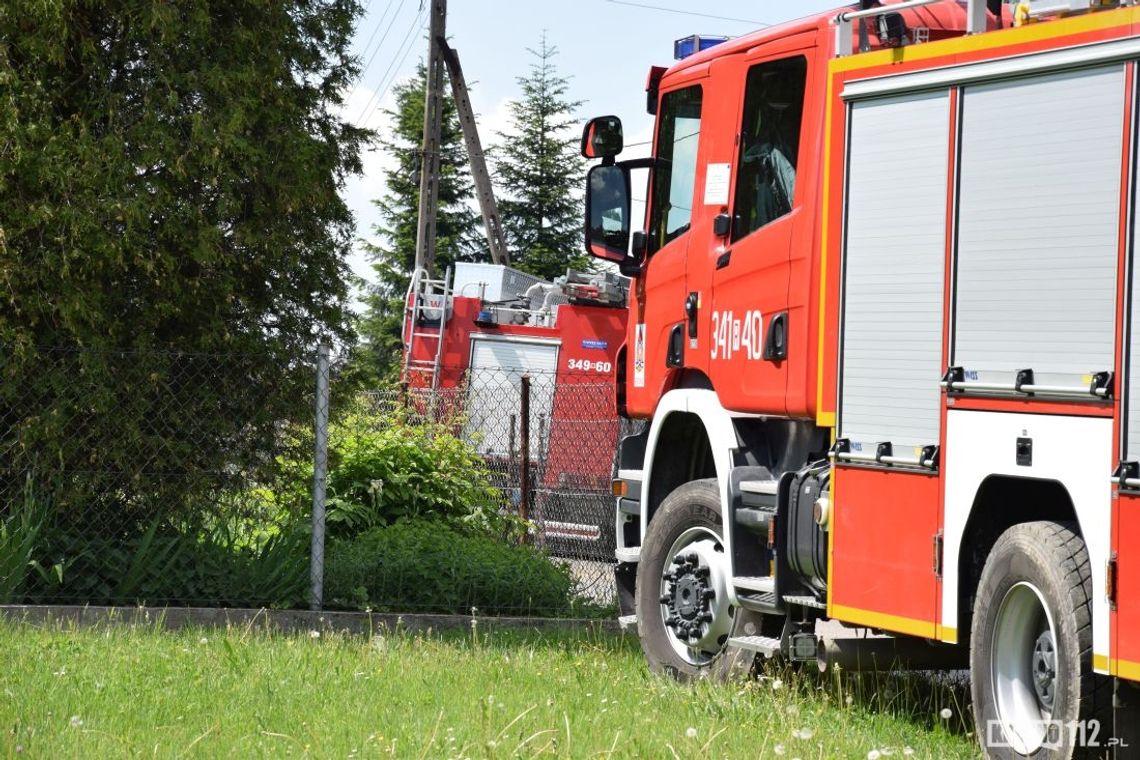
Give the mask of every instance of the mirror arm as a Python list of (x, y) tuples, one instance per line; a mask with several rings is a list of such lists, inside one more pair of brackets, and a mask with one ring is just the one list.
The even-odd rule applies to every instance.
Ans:
[(652, 169), (656, 167), (657, 159), (650, 157), (631, 159), (618, 162), (618, 165), (629, 170), (640, 169)]

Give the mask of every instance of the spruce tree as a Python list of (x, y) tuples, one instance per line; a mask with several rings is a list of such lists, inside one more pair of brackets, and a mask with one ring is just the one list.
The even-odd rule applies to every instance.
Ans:
[(567, 268), (586, 269), (590, 262), (582, 250), (582, 197), (586, 166), (578, 151), (579, 137), (575, 112), (582, 102), (568, 99), (569, 79), (559, 75), (553, 61), (558, 49), (549, 43), (544, 32), (537, 50), (529, 50), (536, 60), (531, 66), (529, 75), (516, 79), (522, 91), (522, 98), (510, 104), (511, 128), (508, 133), (499, 133), (501, 144), (495, 154), (495, 174), (499, 189), (501, 215), (513, 266), (549, 280), (564, 273)]
[[(405, 306), (404, 300), (415, 260), (419, 197), (420, 160), (427, 67), (421, 62), (414, 76), (394, 88), (396, 107), (383, 113), (392, 127), (379, 146), (394, 160), (394, 167), (385, 174), (386, 192), (375, 202), (383, 219), (374, 229), (380, 243), (366, 247), (372, 257), (376, 280), (365, 299), (366, 310), (357, 327), (363, 343), (358, 349), (358, 360), (375, 380), (391, 380), (401, 367), (402, 348), (400, 335)], [(449, 266), (458, 261), (485, 261), (489, 259), (479, 217), (471, 205), (474, 195), (468, 160), (454, 101), (445, 82), (440, 149), (439, 210), (436, 220), (437, 237), (434, 275), (441, 278)]]

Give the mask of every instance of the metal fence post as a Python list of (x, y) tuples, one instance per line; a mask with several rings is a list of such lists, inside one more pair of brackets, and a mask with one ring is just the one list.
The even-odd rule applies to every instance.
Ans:
[[(524, 373), (520, 379), (520, 432), (519, 437), (520, 459), (520, 490), (519, 517), (524, 521), (529, 519), (530, 460), (530, 376)], [(524, 544), (529, 538), (529, 530), (524, 535)]]
[(311, 598), (310, 607), (314, 610), (321, 610), (323, 603), (325, 532), (325, 520), (329, 408), (330, 402), (329, 377), (330, 371), (330, 348), (326, 345), (320, 345), (317, 350), (317, 369), (315, 403), (315, 429), (314, 476), (312, 494), (312, 535), (310, 565)]

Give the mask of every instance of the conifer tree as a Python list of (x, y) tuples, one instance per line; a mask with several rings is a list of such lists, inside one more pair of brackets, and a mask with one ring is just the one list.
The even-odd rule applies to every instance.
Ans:
[(585, 164), (578, 151), (579, 137), (575, 112), (582, 102), (568, 99), (569, 80), (558, 73), (553, 61), (558, 49), (549, 43), (544, 32), (537, 50), (529, 50), (535, 60), (528, 75), (517, 79), (523, 96), (510, 104), (511, 126), (507, 133), (499, 133), (501, 144), (495, 154), (495, 173), (498, 186), (501, 215), (513, 266), (549, 280), (564, 273), (568, 266), (578, 269), (588, 268), (589, 262), (582, 251), (582, 190), (584, 186)]

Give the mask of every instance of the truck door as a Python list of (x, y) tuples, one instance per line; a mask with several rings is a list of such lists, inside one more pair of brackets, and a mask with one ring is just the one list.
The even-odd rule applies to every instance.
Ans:
[(803, 213), (806, 192), (795, 179), (800, 161), (801, 140), (810, 47), (796, 52), (784, 49), (775, 55), (752, 54), (733, 60), (733, 92), (738, 100), (734, 163), (707, 167), (705, 202), (707, 213), (716, 214), (716, 204), (726, 216), (710, 238), (708, 254), (712, 271), (711, 332), (709, 342), (710, 375), (724, 406), (742, 411), (786, 415), (787, 354), (791, 350), (804, 350), (803, 346), (788, 346), (790, 254), (793, 236), (811, 215)]
[(703, 83), (698, 81), (681, 85), (663, 94), (659, 107), (655, 155), (658, 160), (650, 178), (647, 260), (643, 276), (638, 279), (633, 312), (636, 320), (628, 370), (629, 383), (627, 406), (631, 413), (650, 414), (672, 380), (675, 370), (685, 364), (684, 352), (688, 344), (686, 310), (686, 261), (691, 239), (704, 92)]

